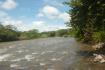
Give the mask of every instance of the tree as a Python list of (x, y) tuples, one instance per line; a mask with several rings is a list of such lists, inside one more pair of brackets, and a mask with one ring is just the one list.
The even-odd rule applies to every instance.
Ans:
[[(85, 42), (89, 42), (94, 40), (95, 39), (99, 38), (101, 40), (97, 42), (105, 41), (105, 40), (104, 41), (105, 38), (104, 33), (105, 35), (105, 13), (104, 15), (105, 11), (105, 4), (104, 0), (72, 0), (68, 2), (65, 3), (68, 5), (70, 5), (68, 6), (72, 8), (69, 10), (69, 13), (71, 17), (71, 22), (67, 24), (70, 26), (70, 24), (75, 31), (75, 37), (79, 39), (80, 40), (84, 41)], [(98, 37), (103, 37), (104, 39), (103, 39)], [(102, 35), (97, 34), (99, 33)], [(96, 34), (98, 35), (95, 35)]]
[(10, 25), (5, 26), (1, 25), (0, 26), (0, 41), (7, 41), (18, 40), (18, 32), (12, 29), (14, 28), (16, 28)]
[(69, 33), (68, 29), (61, 29), (56, 31), (56, 36), (62, 37), (70, 35), (69, 34)]
[(34, 29), (32, 30), (21, 32), (20, 39), (32, 39), (39, 38), (40, 35), (39, 34), (38, 30)]

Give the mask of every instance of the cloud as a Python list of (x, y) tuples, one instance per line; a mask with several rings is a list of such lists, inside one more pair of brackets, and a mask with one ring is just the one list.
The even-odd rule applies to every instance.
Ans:
[(37, 29), (41, 32), (46, 31), (54, 31), (60, 29), (65, 29), (69, 28), (63, 25), (52, 25), (48, 24), (44, 21), (33, 21), (32, 23), (32, 27), (33, 29)]
[(16, 8), (17, 4), (15, 1), (16, 0), (5, 0), (4, 2), (0, 2), (0, 8), (7, 10), (10, 10)]
[(23, 21), (19, 20), (7, 20), (1, 23), (4, 25), (12, 25), (16, 27), (17, 29), (17, 30), (21, 31), (25, 31), (30, 30), (28, 27), (28, 25), (24, 24)]
[(63, 12), (63, 13), (58, 10), (57, 8), (52, 6), (47, 5), (43, 7), (40, 11), (38, 15), (38, 17), (46, 17), (50, 19), (54, 19), (59, 20), (59, 19), (64, 21), (65, 22), (69, 22), (70, 18), (69, 14), (65, 12)]
[(43, 31), (53, 31), (61, 29), (66, 29), (69, 28), (63, 25), (60, 26), (56, 25), (51, 26), (53, 25), (48, 25), (42, 28), (45, 28), (40, 30)]
[(5, 21), (5, 20), (10, 19), (10, 18), (6, 12), (2, 11), (0, 11), (0, 22)]
[(42, 21), (33, 21), (32, 24), (37, 26), (41, 26), (46, 22)]
[(59, 14), (59, 10), (56, 8), (52, 6), (50, 6), (48, 5), (44, 7), (42, 11), (44, 14), (49, 14), (50, 16), (50, 14), (54, 15)]
[(34, 29), (38, 29), (40, 32), (47, 31), (54, 31), (60, 29), (65, 29), (69, 28), (63, 25), (50, 25), (48, 24), (44, 21), (34, 21), (30, 24), (27, 24), (20, 20), (7, 20), (1, 23), (4, 25), (12, 25), (16, 27), (18, 29), (16, 30), (22, 31), (26, 31)]
[(58, 9), (52, 6), (47, 5), (45, 6), (41, 9), (39, 14), (37, 15), (40, 17), (44, 17), (45, 16), (52, 19), (57, 17), (59, 13), (60, 13)]
[(69, 14), (67, 13), (61, 13), (59, 16), (59, 18), (64, 20), (65, 22), (69, 22), (71, 18)]
[[(34, 29), (38, 29), (40, 32), (47, 31), (51, 31), (61, 29), (66, 29), (67, 27), (63, 25), (55, 25), (57, 24), (53, 25), (49, 24), (44, 20), (43, 21), (39, 20), (34, 21), (30, 22), (30, 24), (23, 22), (25, 21), (19, 20), (15, 20), (10, 17), (6, 12), (2, 11), (0, 11), (0, 19), (1, 17), (0, 22), (2, 22), (3, 25), (12, 25), (16, 27), (18, 29), (16, 30), (22, 31), (26, 31)], [(2, 19), (2, 20), (1, 21), (1, 19)]]

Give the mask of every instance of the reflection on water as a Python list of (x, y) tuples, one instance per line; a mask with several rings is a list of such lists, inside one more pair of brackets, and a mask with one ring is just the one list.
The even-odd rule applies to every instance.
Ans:
[(0, 70), (104, 70), (105, 66), (105, 64), (103, 64), (93, 63), (91, 60), (90, 62), (91, 57), (87, 57), (87, 55), (91, 56), (91, 54), (85, 51), (80, 51), (79, 47), (80, 45), (80, 44), (76, 42), (73, 38), (47, 38), (45, 39), (29, 40), (25, 41), (9, 42), (5, 43), (1, 43), (0, 46), (1, 47), (0, 50)]

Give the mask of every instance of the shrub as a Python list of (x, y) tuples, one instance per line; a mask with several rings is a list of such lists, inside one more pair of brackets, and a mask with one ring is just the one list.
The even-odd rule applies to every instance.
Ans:
[(98, 32), (94, 32), (92, 36), (94, 42), (104, 42), (105, 40), (105, 31), (100, 31)]

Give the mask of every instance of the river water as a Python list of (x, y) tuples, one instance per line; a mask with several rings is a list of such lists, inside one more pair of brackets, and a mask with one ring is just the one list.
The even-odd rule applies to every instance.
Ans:
[(88, 57), (83, 56), (78, 52), (82, 51), (80, 49), (81, 44), (77, 43), (74, 38), (62, 38), (58, 37), (56, 38), (45, 38), (41, 39), (29, 40), (20, 41), (10, 42), (0, 43), (0, 70), (105, 70), (105, 64), (93, 63), (88, 61)]

